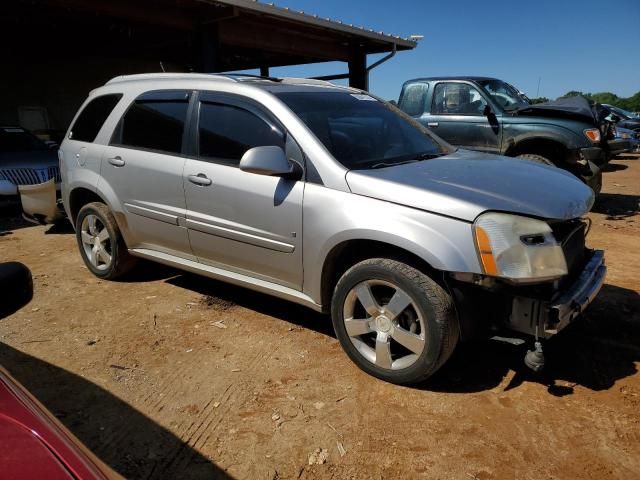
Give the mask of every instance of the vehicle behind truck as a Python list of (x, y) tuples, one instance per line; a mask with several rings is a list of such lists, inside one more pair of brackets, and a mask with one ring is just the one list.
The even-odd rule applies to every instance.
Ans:
[(543, 104), (531, 104), (527, 98), (511, 85), (499, 79), (484, 77), (434, 77), (410, 80), (403, 85), (398, 104), (400, 108), (449, 143), (467, 149), (509, 156), (558, 167), (570, 172), (581, 179), (597, 192), (601, 190), (601, 177), (600, 168), (614, 155), (628, 148), (628, 142), (615, 138), (615, 130), (612, 122), (606, 120), (607, 112), (589, 104), (587, 100), (581, 97), (569, 98)]

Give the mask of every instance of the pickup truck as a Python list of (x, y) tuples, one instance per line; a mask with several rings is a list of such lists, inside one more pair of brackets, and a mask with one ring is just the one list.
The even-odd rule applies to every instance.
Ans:
[(433, 77), (410, 80), (404, 83), (398, 102), (399, 108), (451, 144), (467, 149), (516, 157), (559, 167), (572, 173), (583, 180), (597, 193), (601, 187), (601, 176), (600, 169), (614, 154), (627, 148), (626, 141), (614, 138), (615, 131), (612, 123), (606, 120), (606, 110), (591, 105), (582, 97), (568, 98), (542, 104), (531, 104), (527, 98), (511, 85), (499, 79), (484, 77)]

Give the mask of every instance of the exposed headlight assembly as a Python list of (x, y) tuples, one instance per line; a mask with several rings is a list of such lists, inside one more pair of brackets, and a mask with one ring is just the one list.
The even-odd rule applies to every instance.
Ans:
[(592, 143), (596, 143), (600, 142), (601, 138), (601, 133), (599, 129), (595, 128), (590, 128), (592, 129), (586, 129), (584, 130), (584, 134)]
[(490, 276), (499, 277), (522, 283), (556, 279), (568, 273), (565, 257), (561, 247), (557, 242), (549, 225), (542, 221), (530, 218), (509, 214), (489, 212), (478, 217), (474, 224), (474, 234), (480, 260), (485, 274)]

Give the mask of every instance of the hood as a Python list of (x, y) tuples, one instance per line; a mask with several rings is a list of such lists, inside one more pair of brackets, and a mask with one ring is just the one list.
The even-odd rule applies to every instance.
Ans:
[(511, 111), (519, 115), (550, 117), (557, 117), (578, 119), (593, 124), (597, 124), (608, 114), (605, 109), (598, 104), (592, 106), (587, 99), (581, 96), (567, 97), (548, 102), (536, 104), (526, 105)]
[(574, 176), (560, 169), (527, 161), (463, 150), (459, 150), (452, 154), (439, 158), (374, 170), (352, 170), (347, 173), (346, 180), (353, 193), (383, 200), (472, 222), (479, 215), (488, 210), (508, 212), (549, 219), (565, 220), (582, 216), (589, 211), (594, 201), (593, 191)]
[(57, 166), (59, 163), (56, 150), (32, 150), (34, 151), (16, 152), (0, 152), (0, 169), (7, 168), (42, 168), (52, 166)]

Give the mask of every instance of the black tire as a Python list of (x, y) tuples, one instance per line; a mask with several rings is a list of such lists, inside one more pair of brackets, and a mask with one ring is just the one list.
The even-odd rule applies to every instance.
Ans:
[[(79, 212), (76, 219), (76, 237), (81, 256), (87, 267), (93, 274), (100, 278), (112, 280), (122, 276), (129, 272), (136, 263), (136, 259), (129, 254), (127, 247), (113, 215), (109, 209), (105, 204), (98, 202), (92, 202), (82, 207)], [(105, 243), (105, 251), (111, 256), (111, 261), (100, 266), (94, 265), (87, 254), (86, 245), (83, 241), (83, 224), (86, 218), (92, 216), (96, 218), (99, 226), (104, 228), (108, 233), (108, 239)]]
[(589, 185), (593, 190), (596, 195), (599, 195), (601, 192), (603, 184), (602, 172), (600, 169), (595, 175), (595, 177), (593, 181), (589, 183)]
[[(584, 175), (580, 173), (571, 172), (589, 186), (597, 196), (599, 194), (602, 188), (602, 174), (596, 166), (590, 163), (591, 172), (594, 172), (594, 166), (597, 171), (591, 175)], [(556, 166), (553, 162), (547, 158), (536, 154), (523, 154), (516, 157), (516, 158), (528, 160), (537, 163), (552, 166)]]
[(18, 310), (28, 303), (33, 298), (33, 283), (31, 271), (23, 264), (18, 262), (8, 262), (4, 263), (0, 263), (0, 319)]
[[(436, 372), (451, 356), (459, 340), (459, 323), (456, 315), (452, 298), (443, 288), (424, 273), (404, 263), (395, 260), (379, 258), (372, 258), (361, 262), (350, 268), (339, 280), (334, 289), (331, 308), (333, 325), (337, 337), (346, 353), (359, 368), (376, 377), (395, 384), (413, 384), (423, 382)], [(401, 312), (412, 311), (423, 318), (425, 344), (420, 354), (409, 353), (413, 363), (404, 368), (394, 369), (380, 367), (366, 357), (356, 346), (347, 332), (344, 316), (346, 302), (356, 287), (368, 281), (375, 282), (384, 282), (399, 287), (413, 302)], [(357, 338), (369, 341), (380, 334), (377, 330)], [(397, 330), (399, 320), (395, 319), (393, 328)], [(398, 357), (392, 352), (391, 359), (395, 362)], [(373, 322), (373, 316), (364, 314), (369, 320)], [(404, 348), (395, 344), (388, 340), (396, 348)], [(392, 340), (395, 335), (389, 334)], [(390, 288), (384, 286), (374, 288)]]
[(521, 159), (528, 160), (533, 162), (550, 166), (555, 166), (555, 164), (549, 159), (543, 156), (535, 154), (521, 154), (516, 157), (516, 158)]

